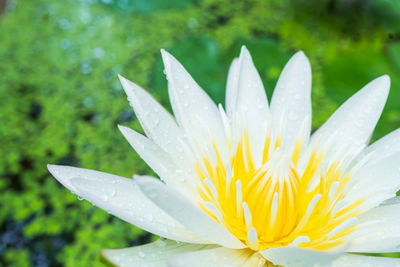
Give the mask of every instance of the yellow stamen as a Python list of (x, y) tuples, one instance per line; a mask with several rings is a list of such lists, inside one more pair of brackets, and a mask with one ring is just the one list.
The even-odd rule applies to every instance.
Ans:
[(228, 162), (224, 162), (215, 144), (213, 154), (214, 159), (204, 156), (201, 162), (196, 163), (194, 168), (199, 178), (198, 192), (202, 200), (199, 204), (204, 211), (225, 227), (252, 250), (258, 251), (269, 248), (289, 245), (324, 250), (344, 244), (347, 235), (354, 231), (354, 225), (362, 200), (349, 204), (345, 199), (344, 189), (351, 177), (351, 172), (343, 173), (340, 161), (335, 161), (326, 166), (324, 151), (314, 149), (308, 154), (308, 158), (305, 162), (302, 153), (303, 144), (300, 139), (295, 143), (291, 155), (286, 155), (281, 149), (281, 137), (272, 138), (269, 134), (265, 140), (261, 166), (257, 167), (251, 151), (249, 135), (246, 131), (235, 145), (230, 144), (229, 148), (235, 147)]

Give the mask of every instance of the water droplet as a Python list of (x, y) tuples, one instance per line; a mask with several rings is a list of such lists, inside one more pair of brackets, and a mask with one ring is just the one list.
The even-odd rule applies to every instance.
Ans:
[(138, 255), (143, 258), (144, 256), (145, 258), (145, 252), (144, 254), (141, 250), (140, 252), (139, 250)]
[(114, 197), (116, 195), (116, 191), (114, 188), (111, 193), (111, 197)]
[(77, 199), (81, 201), (84, 199), (80, 196), (77, 196)]

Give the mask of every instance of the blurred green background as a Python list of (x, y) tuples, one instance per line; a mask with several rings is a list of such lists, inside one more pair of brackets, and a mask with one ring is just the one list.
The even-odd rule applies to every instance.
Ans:
[(47, 163), (72, 165), (104, 171), (128, 177), (135, 173), (143, 174), (151, 172), (118, 131), (117, 123), (140, 129), (117, 78), (118, 72), (148, 89), (165, 107), (169, 105), (159, 49), (164, 48), (177, 57), (215, 101), (223, 103), (226, 74), (231, 60), (239, 54), (240, 45), (248, 46), (270, 96), (283, 65), (296, 50), (304, 50), (311, 60), (313, 72), (313, 129), (317, 127), (347, 98), (372, 79), (386, 73), (392, 77), (392, 87), (388, 102), (373, 138), (378, 138), (400, 126), (400, 1), (394, 0), (245, 0), (241, 1), (217, 0), (65, 0), (0, 0), (0, 249), (0, 266), (102, 266), (98, 255), (99, 249), (125, 247), (147, 242), (153, 238), (141, 230), (110, 215), (85, 201), (81, 201), (52, 178), (45, 167)]

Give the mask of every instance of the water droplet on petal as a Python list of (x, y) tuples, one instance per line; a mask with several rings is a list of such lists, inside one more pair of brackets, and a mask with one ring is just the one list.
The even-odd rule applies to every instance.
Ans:
[(114, 197), (116, 195), (116, 191), (114, 188), (111, 193), (111, 197)]

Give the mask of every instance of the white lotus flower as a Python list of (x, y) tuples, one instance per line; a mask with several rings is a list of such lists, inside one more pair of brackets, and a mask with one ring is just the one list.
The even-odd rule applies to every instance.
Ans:
[(390, 81), (386, 75), (373, 80), (343, 104), (320, 129), (310, 137), (311, 117), (311, 71), (309, 62), (302, 52), (295, 54), (286, 65), (279, 79), (269, 106), (263, 85), (248, 51), (243, 47), (239, 58), (234, 60), (229, 71), (225, 110), (220, 104), (218, 108), (174, 57), (162, 50), (171, 101), (175, 119), (145, 91), (133, 83), (121, 77), (122, 84), (147, 136), (142, 135), (128, 128), (120, 126), (121, 131), (131, 145), (161, 179), (139, 176), (130, 179), (96, 171), (71, 167), (49, 165), (49, 170), (60, 182), (74, 193), (124, 220), (165, 239), (139, 247), (103, 251), (103, 255), (118, 266), (241, 266), (355, 266), (400, 266), (400, 259), (355, 255), (347, 252), (400, 252), (400, 201), (395, 192), (400, 188), (400, 130), (395, 131), (367, 147), (369, 139), (381, 113), (389, 91)]

